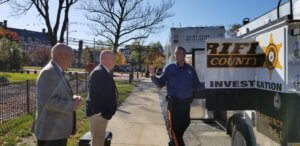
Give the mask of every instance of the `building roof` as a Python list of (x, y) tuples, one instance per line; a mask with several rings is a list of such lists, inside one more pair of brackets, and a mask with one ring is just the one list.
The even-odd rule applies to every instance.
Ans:
[(0, 22), (0, 27), (7, 29), (13, 32), (16, 32), (20, 38), (20, 41), (23, 42), (39, 44), (50, 45), (50, 40), (48, 35), (45, 30), (44, 28), (41, 32), (29, 30), (16, 28), (8, 27), (8, 25), (7, 20), (3, 20), (3, 22)]
[[(39, 43), (46, 44), (50, 44), (49, 37), (47, 33), (45, 32), (40, 32), (34, 31), (23, 29), (12, 28), (8, 27), (7, 29), (8, 29), (14, 32), (18, 33), (19, 37), (23, 37), (24, 40), (23, 41), (27, 42), (31, 41), (34, 42), (39, 41)], [(32, 39), (30, 40), (27, 39)]]

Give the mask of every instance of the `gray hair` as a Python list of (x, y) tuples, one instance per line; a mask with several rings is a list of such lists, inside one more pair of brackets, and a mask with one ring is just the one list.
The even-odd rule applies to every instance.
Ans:
[(51, 52), (51, 58), (53, 59), (56, 55), (61, 54), (72, 52), (72, 48), (62, 43), (57, 43), (56, 45), (52, 47)]
[(100, 62), (104, 59), (105, 59), (107, 55), (114, 55), (113, 51), (109, 50), (103, 50), (100, 55)]

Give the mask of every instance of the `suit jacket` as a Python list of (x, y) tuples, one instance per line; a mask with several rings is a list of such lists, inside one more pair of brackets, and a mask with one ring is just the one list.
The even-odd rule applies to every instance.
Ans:
[(50, 61), (42, 70), (39, 75), (37, 81), (37, 108), (35, 122), (33, 129), (37, 139), (42, 140), (51, 140), (64, 139), (69, 137), (72, 131), (73, 123), (73, 95), (72, 90), (69, 85), (67, 81), (58, 67), (53, 61)]
[(117, 100), (118, 94), (117, 90), (112, 74), (108, 73), (106, 69), (101, 65), (99, 65), (91, 72), (89, 81), (88, 86), (89, 89), (88, 98), (86, 102), (86, 116), (90, 116), (96, 114), (101, 113), (102, 117), (108, 120), (110, 120), (115, 113), (117, 108)]

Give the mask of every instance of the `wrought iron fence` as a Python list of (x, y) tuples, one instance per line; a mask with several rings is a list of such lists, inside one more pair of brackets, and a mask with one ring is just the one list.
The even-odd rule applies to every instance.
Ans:
[[(25, 81), (17, 82), (0, 84), (0, 130), (3, 125), (2, 124), (9, 120), (25, 115), (34, 111), (36, 107), (36, 85), (35, 81), (27, 80)], [(87, 91), (87, 86), (88, 74), (86, 73), (69, 73), (66, 75), (68, 79), (73, 90), (74, 94), (78, 94), (83, 93)]]
[(0, 120), (1, 124), (2, 122), (31, 112), (35, 107), (35, 103), (36, 87), (34, 81), (30, 81), (29, 80), (25, 81), (0, 84)]

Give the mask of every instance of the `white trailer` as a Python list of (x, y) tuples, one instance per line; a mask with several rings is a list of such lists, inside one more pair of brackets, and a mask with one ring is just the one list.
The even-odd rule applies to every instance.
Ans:
[(242, 26), (238, 34), (238, 38), (232, 39), (211, 39), (206, 41), (205, 51), (204, 55), (195, 50), (193, 54), (195, 67), (197, 73), (203, 73), (203, 69), (196, 65), (200, 62), (205, 62), (204, 71), (205, 77), (205, 87), (206, 109), (216, 111), (222, 115), (215, 114), (215, 118), (223, 118), (223, 122), (227, 129), (227, 133), (232, 137), (232, 146), (253, 146), (257, 145), (264, 146), (275, 146), (279, 145), (290, 146), (296, 146), (300, 145), (300, 44), (300, 0), (292, 0), (282, 5), (279, 3), (277, 8)]
[(192, 50), (203, 49), (204, 49), (205, 45), (205, 41), (210, 38), (225, 38), (225, 30), (224, 26), (210, 26), (206, 27), (189, 27), (171, 28), (170, 31), (170, 48), (169, 52), (171, 56), (169, 56), (169, 62), (171, 62), (175, 61), (174, 59), (174, 55), (175, 49), (177, 46), (181, 46), (185, 48), (188, 54), (192, 54)]

